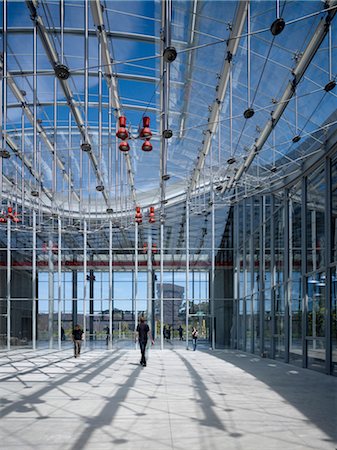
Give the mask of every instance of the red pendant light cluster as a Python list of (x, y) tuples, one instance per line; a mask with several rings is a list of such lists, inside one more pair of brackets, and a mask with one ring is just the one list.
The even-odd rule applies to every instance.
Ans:
[(51, 248), (45, 241), (42, 245), (42, 251), (45, 253), (51, 250), (53, 254), (57, 254), (58, 252), (58, 245), (56, 243), (52, 243)]
[(116, 134), (117, 137), (122, 141), (119, 146), (120, 151), (124, 152), (128, 152), (130, 149), (130, 147), (127, 141), (129, 137), (129, 135), (128, 131), (126, 127), (126, 117), (124, 116), (120, 116), (119, 119), (119, 128)]
[(20, 222), (20, 218), (18, 216), (17, 212), (13, 212), (13, 209), (10, 205), (7, 209), (7, 212), (2, 212), (0, 216), (0, 223), (7, 223), (8, 220), (10, 220), (15, 223), (16, 223)]
[(156, 219), (155, 221), (155, 215), (154, 208), (152, 205), (149, 210), (149, 223), (151, 224), (155, 223)]
[[(142, 215), (141, 208), (140, 206), (136, 206), (135, 222), (139, 224), (143, 223), (142, 222), (143, 217)], [(155, 215), (155, 208), (152, 206), (150, 206), (149, 211), (149, 223), (152, 224), (156, 222)]]
[[(116, 135), (121, 141), (119, 145), (120, 151), (125, 152), (129, 152), (130, 148), (128, 141), (129, 137), (129, 133), (126, 127), (126, 116), (119, 116), (119, 127)], [(153, 147), (150, 141), (151, 137), (152, 137), (152, 133), (150, 129), (150, 117), (146, 116), (143, 119), (143, 127), (140, 129), (139, 138), (144, 139), (145, 141), (142, 146), (142, 150), (145, 152), (149, 152), (152, 151)]]
[(152, 133), (150, 129), (150, 117), (144, 115), (143, 120), (143, 127), (140, 131), (139, 137), (142, 139), (146, 139), (142, 146), (142, 150), (146, 152), (148, 152), (152, 151), (152, 145), (150, 141), (151, 137), (152, 137)]
[[(151, 250), (152, 254), (156, 254), (158, 250), (157, 245), (156, 243), (152, 243), (152, 248)], [(146, 254), (148, 249), (148, 245), (146, 241), (143, 245), (143, 254)]]
[(141, 209), (138, 205), (136, 208), (135, 221), (137, 224), (141, 224), (142, 222), (142, 216)]

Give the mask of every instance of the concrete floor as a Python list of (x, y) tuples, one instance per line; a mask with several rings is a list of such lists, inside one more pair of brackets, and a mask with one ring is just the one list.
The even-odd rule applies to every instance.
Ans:
[(77, 450), (129, 449), (248, 450), (298, 449), (333, 450), (337, 449), (337, 378), (235, 351), (188, 351), (183, 349), (159, 351), (154, 348), (150, 353), (147, 368), (138, 365), (139, 352), (135, 350), (91, 350), (83, 353), (79, 359), (73, 359), (71, 349), (61, 351), (51, 350), (1, 352), (0, 359), (0, 448), (5, 450), (48, 449)]

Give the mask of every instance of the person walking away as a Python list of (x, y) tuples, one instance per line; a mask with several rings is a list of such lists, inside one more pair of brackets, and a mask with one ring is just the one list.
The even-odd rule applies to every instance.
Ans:
[(180, 341), (184, 340), (183, 339), (183, 329), (181, 325), (180, 325), (178, 329), (179, 337)]
[(192, 335), (193, 347), (193, 351), (195, 351), (197, 346), (198, 331), (195, 326), (194, 328), (193, 326)]
[(73, 330), (72, 334), (72, 338), (74, 343), (74, 357), (76, 358), (80, 356), (81, 347), (83, 334), (83, 330), (81, 328), (79, 324), (77, 324)]
[(149, 337), (153, 346), (154, 342), (155, 341), (153, 341), (150, 333), (150, 329), (143, 316), (142, 317), (141, 315), (139, 324), (137, 325), (136, 334), (136, 341), (138, 338), (138, 341), (140, 346), (141, 356), (140, 364), (145, 367), (146, 365), (146, 359), (145, 355), (146, 347), (148, 340)]

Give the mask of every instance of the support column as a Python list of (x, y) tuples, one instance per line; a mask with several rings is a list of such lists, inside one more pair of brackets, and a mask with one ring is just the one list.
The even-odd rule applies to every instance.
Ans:
[[(139, 247), (138, 238), (138, 224), (136, 220), (135, 222), (135, 241), (134, 256), (135, 260), (134, 271), (134, 308), (133, 306), (134, 312), (134, 331), (136, 334), (136, 331), (138, 323), (138, 307), (137, 303), (138, 289), (138, 245)], [(135, 342), (135, 346), (137, 349), (137, 342)]]
[(53, 249), (53, 245), (52, 236), (50, 236), (48, 242), (48, 300), (48, 332), (49, 348), (52, 349), (53, 347), (53, 327), (54, 305), (54, 272)]
[(164, 347), (163, 325), (164, 317), (164, 313), (163, 308), (164, 310), (163, 291), (163, 282), (164, 274), (163, 276), (164, 256), (164, 224), (163, 220), (161, 220), (160, 229), (160, 324), (161, 322), (160, 331), (160, 347), (162, 351)]
[[(147, 259), (147, 322), (150, 327), (151, 327), (152, 321), (152, 274), (153, 276), (152, 269), (152, 237), (151, 230), (149, 230), (148, 237)], [(153, 330), (150, 331), (153, 333)]]
[(270, 356), (273, 360), (275, 357), (275, 346), (276, 324), (275, 307), (277, 295), (276, 290), (276, 276), (275, 253), (275, 199), (273, 194), (271, 197), (271, 219), (270, 228), (271, 232), (270, 243), (271, 254), (270, 259), (271, 287), (271, 348), (271, 354)]
[(260, 216), (259, 245), (260, 249), (259, 262), (259, 293), (258, 291), (259, 299), (259, 317), (260, 321), (259, 325), (260, 329), (260, 352), (261, 356), (265, 356), (265, 335), (264, 331), (265, 315), (265, 282), (264, 284), (265, 278), (265, 229), (266, 231), (265, 222), (265, 197), (261, 195), (260, 202)]
[(308, 225), (307, 214), (307, 177), (303, 177), (302, 182), (301, 189), (302, 193), (301, 214), (301, 276), (302, 298), (302, 329), (301, 327), (302, 334), (302, 367), (306, 368), (308, 367), (307, 346), (307, 338), (306, 340), (308, 325), (308, 300), (307, 279), (306, 275), (307, 271), (307, 252), (308, 244), (307, 229)]
[(33, 350), (36, 350), (37, 330), (37, 310), (36, 287), (36, 212), (34, 208), (33, 213), (33, 227), (32, 234), (33, 232), (32, 239), (32, 346)]
[(11, 342), (10, 344), (11, 332), (11, 220), (8, 220), (7, 223), (7, 280), (6, 285), (7, 307), (7, 350), (10, 350)]
[(61, 220), (62, 219), (58, 218), (58, 347), (60, 351), (61, 349), (61, 324), (62, 314), (61, 316), (62, 310), (62, 285), (61, 280), (62, 274), (61, 267), (62, 261), (61, 256), (62, 258), (61, 247), (62, 242), (61, 237)]
[(190, 203), (188, 198), (186, 201), (186, 348), (188, 351), (189, 347), (189, 307), (190, 309), (189, 299), (190, 295), (189, 290), (189, 275), (190, 245), (189, 235), (190, 231), (189, 226), (190, 225), (189, 220), (189, 213)]
[(250, 342), (251, 340), (251, 345), (250, 352), (255, 354), (255, 335), (254, 300), (254, 289), (255, 283), (254, 285), (255, 270), (254, 261), (255, 263), (254, 256), (254, 197), (252, 197), (250, 203), (251, 207), (250, 222), (250, 244), (249, 242), (250, 250), (250, 275), (251, 273), (250, 282), (250, 313), (251, 337)]
[(211, 309), (211, 346), (212, 350), (215, 350), (215, 344), (216, 346), (215, 337), (215, 310), (214, 312), (215, 307), (214, 302), (215, 302), (214, 293), (215, 268), (215, 215), (214, 194), (214, 190), (212, 185), (211, 194), (211, 204), (212, 202), (211, 211), (211, 272), (210, 287)]
[(83, 284), (84, 282), (83, 289), (83, 322), (84, 340), (83, 345), (85, 348), (86, 344), (86, 338), (87, 340), (86, 333), (86, 316), (87, 306), (86, 302), (87, 298), (87, 223), (85, 219), (84, 221), (84, 226), (83, 235), (84, 239), (83, 246)]
[(113, 327), (112, 311), (113, 311), (112, 303), (113, 299), (113, 281), (112, 260), (112, 222), (110, 218), (109, 223), (109, 328), (108, 345), (108, 349), (110, 350), (112, 349)]
[(331, 164), (331, 159), (326, 157), (325, 166), (326, 193), (325, 196), (325, 271), (325, 336), (326, 360), (325, 370), (328, 375), (332, 374), (333, 369), (332, 360), (332, 335), (331, 331), (332, 327), (332, 316), (331, 312), (332, 306), (332, 288), (331, 290), (332, 285), (331, 281), (332, 275), (331, 265), (332, 247), (331, 219), (332, 215), (332, 187)]
[(289, 363), (289, 343), (290, 345), (289, 336), (290, 327), (289, 324), (289, 309), (290, 311), (289, 304), (290, 300), (289, 281), (289, 242), (290, 238), (289, 229), (289, 190), (287, 189), (285, 190), (284, 209), (285, 218), (284, 239), (284, 278), (283, 282), (284, 290), (285, 301), (284, 316), (284, 329), (285, 347), (285, 351), (284, 362)]

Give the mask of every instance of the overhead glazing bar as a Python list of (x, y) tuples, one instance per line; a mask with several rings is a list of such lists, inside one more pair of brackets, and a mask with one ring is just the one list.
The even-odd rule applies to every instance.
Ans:
[(216, 97), (210, 109), (211, 111), (208, 120), (208, 124), (202, 147), (199, 152), (197, 163), (194, 169), (188, 188), (188, 195), (189, 197), (197, 185), (202, 168), (203, 169), (206, 157), (208, 155), (211, 145), (212, 139), (219, 125), (219, 117), (222, 109), (231, 69), (231, 62), (237, 51), (239, 44), (239, 37), (242, 33), (246, 18), (248, 1), (239, 1), (235, 17), (227, 44), (227, 51), (219, 81), (217, 88)]
[[(38, 0), (26, 0), (26, 3), (31, 13), (31, 17), (34, 22), (47, 56), (54, 70), (59, 64), (59, 58), (52, 43), (48, 34), (42, 18), (38, 13), (37, 9), (38, 7)], [(83, 120), (82, 114), (74, 98), (74, 96), (67, 79), (59, 79), (59, 82), (66, 98), (82, 138), (83, 143), (89, 144), (92, 149), (92, 143), (86, 126)], [(99, 184), (104, 185), (103, 178), (98, 166), (98, 162), (96, 157), (92, 150), (88, 154), (88, 155), (95, 172), (95, 174)], [(102, 194), (107, 205), (109, 203), (107, 192), (103, 190)]]
[[(122, 106), (119, 99), (118, 88), (116, 73), (113, 72), (112, 67), (114, 61), (112, 56), (110, 54), (108, 43), (108, 38), (104, 23), (103, 12), (103, 7), (99, 0), (92, 0), (90, 3), (92, 15), (97, 31), (97, 36), (100, 43), (101, 49), (102, 67), (107, 84), (111, 92), (111, 107), (115, 110), (117, 119), (121, 116)], [(126, 163), (127, 169), (128, 180), (133, 201), (136, 206), (136, 196), (132, 165), (130, 156), (127, 151), (124, 155)]]
[[(329, 32), (330, 24), (336, 15), (337, 9), (330, 9), (327, 13), (324, 19), (321, 20), (308, 45), (304, 51), (296, 66), (292, 71), (293, 78), (289, 82), (283, 94), (271, 116), (256, 141), (251, 147), (247, 158), (236, 173), (229, 182), (226, 189), (231, 189), (235, 183), (239, 181), (243, 173), (248, 170), (254, 159), (265, 143), (286, 109), (291, 99), (295, 94), (297, 86), (304, 75), (309, 65), (326, 36)], [(327, 7), (337, 6), (337, 0), (332, 0), (327, 2)]]

